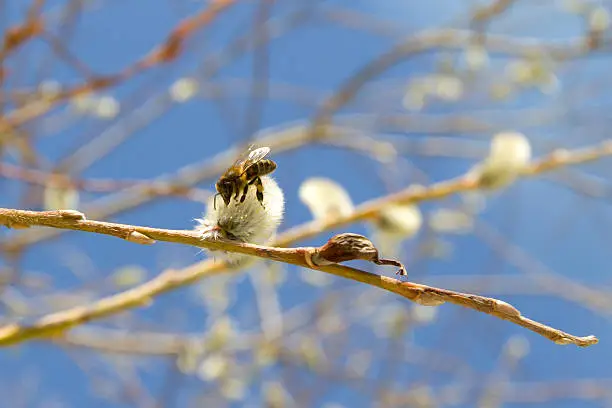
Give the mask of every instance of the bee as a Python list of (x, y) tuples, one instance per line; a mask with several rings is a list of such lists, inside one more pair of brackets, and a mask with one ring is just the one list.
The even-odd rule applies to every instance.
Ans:
[(236, 201), (241, 192), (240, 204), (245, 201), (249, 186), (255, 185), (257, 199), (263, 207), (263, 185), (260, 177), (271, 173), (275, 170), (277, 166), (275, 162), (269, 159), (264, 159), (270, 152), (270, 147), (261, 147), (254, 150), (252, 146), (247, 151), (248, 155), (244, 154), (220, 177), (216, 184), (217, 193), (214, 198), (214, 207), (216, 210), (216, 199), (219, 194), (221, 196), (226, 206), (228, 206), (233, 194)]

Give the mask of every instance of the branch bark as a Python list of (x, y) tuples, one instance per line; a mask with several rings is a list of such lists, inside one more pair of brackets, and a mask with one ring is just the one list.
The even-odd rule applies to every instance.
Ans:
[[(357, 281), (395, 293), (421, 305), (436, 306), (448, 302), (489, 314), (524, 327), (559, 344), (573, 344), (583, 347), (595, 344), (599, 341), (595, 336), (576, 336), (524, 317), (514, 306), (496, 299), (427, 286), (375, 274), (338, 264), (315, 267), (309, 260), (317, 248), (309, 247), (287, 248), (271, 247), (217, 240), (203, 240), (195, 231), (168, 230), (138, 226), (87, 220), (83, 214), (72, 210), (39, 212), (9, 209), (0, 209), (0, 223), (9, 226), (27, 227), (37, 225), (90, 232), (114, 236), (136, 243), (151, 244), (156, 240), (190, 245), (213, 250), (221, 250), (249, 255), (317, 270)], [(167, 270), (152, 280), (127, 291), (101, 299), (89, 305), (79, 306), (42, 317), (30, 325), (15, 323), (0, 327), (0, 346), (8, 346), (35, 338), (54, 336), (69, 328), (130, 309), (150, 304), (153, 297), (178, 287), (190, 284), (203, 276), (229, 270), (223, 263), (206, 262), (204, 269), (197, 265), (181, 270)]]

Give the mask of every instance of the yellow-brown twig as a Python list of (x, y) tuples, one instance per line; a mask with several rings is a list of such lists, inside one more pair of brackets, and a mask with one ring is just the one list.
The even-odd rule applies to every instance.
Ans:
[[(275, 245), (284, 246), (294, 242), (312, 237), (326, 230), (331, 230), (355, 222), (369, 219), (377, 216), (381, 209), (393, 204), (401, 204), (414, 203), (445, 198), (455, 194), (479, 189), (481, 187), (477, 180), (472, 180), (465, 177), (460, 177), (450, 180), (436, 183), (428, 187), (420, 186), (413, 186), (397, 193), (364, 203), (348, 215), (335, 218), (329, 221), (315, 221), (290, 229), (279, 235)], [(558, 150), (538, 160), (533, 161), (523, 172), (523, 177), (529, 177), (568, 166), (594, 161), (612, 155), (612, 140), (608, 140), (597, 145), (572, 151), (564, 150)]]
[[(5, 209), (0, 209), (0, 223), (9, 226), (27, 227), (36, 225), (106, 234), (142, 244), (152, 244), (156, 240), (180, 243), (215, 250), (221, 250), (245, 254), (313, 269), (306, 260), (306, 254), (314, 252), (315, 248), (279, 248), (237, 243), (229, 241), (203, 240), (195, 231), (179, 231), (87, 220), (83, 214), (76, 211), (45, 211), (41, 212)], [(97, 319), (150, 303), (153, 297), (193, 282), (205, 275), (227, 271), (226, 265), (207, 262), (205, 269), (195, 265), (182, 270), (167, 270), (155, 278), (130, 290), (101, 299), (91, 304), (77, 307), (44, 316), (30, 325), (15, 323), (0, 327), (0, 345), (6, 346), (30, 339), (51, 336), (82, 323)], [(315, 267), (318, 270), (371, 285), (397, 294), (423, 305), (435, 306), (448, 302), (489, 314), (527, 328), (559, 344), (575, 344), (583, 347), (598, 343), (598, 339), (594, 336), (578, 337), (522, 316), (516, 308), (500, 300), (427, 286), (369, 273), (351, 267), (335, 264)]]

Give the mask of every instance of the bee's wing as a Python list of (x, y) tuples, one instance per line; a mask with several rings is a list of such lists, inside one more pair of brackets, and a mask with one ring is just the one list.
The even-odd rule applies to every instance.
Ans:
[(251, 146), (251, 149), (248, 158), (248, 162), (253, 163), (257, 162), (262, 159), (267, 155), (268, 155), (270, 151), (270, 147), (261, 147), (253, 150)]
[(270, 147), (261, 147), (254, 150), (252, 145), (248, 152), (248, 156), (245, 161), (240, 162), (243, 163), (243, 174), (250, 167), (268, 155), (270, 151)]
[(241, 165), (247, 161), (252, 152), (254, 146), (250, 145), (247, 150), (239, 154), (232, 167)]

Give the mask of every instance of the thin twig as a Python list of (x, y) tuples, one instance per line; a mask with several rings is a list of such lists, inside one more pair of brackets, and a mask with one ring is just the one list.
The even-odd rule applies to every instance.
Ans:
[[(333, 115), (353, 100), (367, 83), (398, 64), (407, 60), (412, 57), (436, 50), (460, 50), (468, 46), (477, 34), (477, 31), (449, 29), (441, 29), (427, 30), (410, 37), (396, 45), (376, 59), (369, 62), (344, 82), (334, 94), (321, 104), (321, 108), (316, 112), (312, 120), (311, 132), (314, 137), (323, 137), (327, 131), (326, 126), (331, 124)], [(488, 35), (483, 41), (482, 46), (490, 52), (508, 55), (527, 56), (538, 54), (543, 54), (554, 60), (567, 60), (584, 57), (596, 49), (602, 50), (610, 48), (610, 39), (603, 39), (596, 44), (590, 44), (587, 38), (580, 37), (560, 42), (546, 42), (530, 38), (521, 39), (506, 36)]]
[[(182, 52), (187, 39), (193, 35), (195, 31), (214, 21), (218, 14), (235, 4), (235, 0), (217, 0), (210, 2), (208, 7), (200, 12), (181, 21), (169, 34), (163, 43), (157, 46), (145, 56), (116, 74), (100, 77), (61, 91), (50, 100), (37, 100), (9, 112), (0, 122), (0, 131), (9, 130), (20, 126), (34, 118), (41, 116), (57, 105), (58, 102), (111, 87), (123, 82), (151, 68), (177, 59)], [(31, 24), (17, 27), (22, 31), (18, 31), (19, 44), (39, 33), (32, 25), (35, 21)], [(0, 50), (0, 63), (6, 52), (5, 50)], [(16, 47), (12, 46), (9, 50)]]

